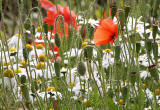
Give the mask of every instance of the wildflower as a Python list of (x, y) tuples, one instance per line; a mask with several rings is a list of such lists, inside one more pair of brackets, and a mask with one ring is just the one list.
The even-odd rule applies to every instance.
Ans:
[(47, 91), (55, 91), (55, 87), (51, 86), (47, 88)]
[(30, 50), (28, 51), (32, 51), (33, 49), (31, 45), (30, 44), (26, 44), (26, 48)]
[(85, 106), (90, 107), (91, 107), (91, 102), (88, 100), (87, 99), (84, 103)]
[(46, 58), (44, 54), (41, 54), (39, 57), (39, 61), (44, 62)]
[(84, 41), (84, 42), (88, 42), (88, 41), (87, 37)]
[(55, 110), (52, 108), (48, 109), (51, 110)]
[(41, 84), (42, 81), (40, 79), (36, 81), (38, 82), (36, 83)]
[(69, 88), (72, 88), (76, 85), (75, 82), (71, 82), (68, 84)]
[(124, 105), (124, 103), (123, 99), (120, 99), (119, 102), (119, 104)]
[(19, 38), (22, 39), (22, 36), (19, 34), (15, 34), (14, 36)]
[(10, 48), (9, 51), (11, 52), (15, 52), (16, 50), (16, 48)]
[(9, 62), (4, 62), (3, 66), (11, 65), (11, 63)]
[(107, 49), (103, 50), (107, 53), (109, 53), (113, 51), (110, 49)]
[(145, 90), (146, 88), (146, 84), (144, 83), (143, 82), (142, 86)]
[(22, 68), (26, 68), (27, 65), (25, 61), (21, 61), (20, 64), (21, 64), (20, 67)]
[(160, 89), (159, 88), (155, 90), (155, 94), (158, 95), (160, 95)]
[(13, 78), (14, 76), (13, 70), (9, 68), (10, 69), (5, 69), (3, 73), (4, 77), (6, 77)]
[(22, 73), (22, 70), (18, 69), (14, 70), (15, 73)]
[(152, 28), (148, 29), (151, 31), (154, 29)]
[(41, 62), (37, 64), (36, 69), (45, 69), (45, 64), (42, 62)]
[(57, 15), (57, 9), (58, 7), (58, 13), (59, 15), (63, 15), (64, 17), (64, 21), (69, 24), (71, 24), (71, 18), (72, 16), (72, 24), (74, 28), (76, 24), (76, 14), (72, 11), (71, 10), (71, 14), (70, 16), (70, 12), (69, 7), (62, 7), (61, 5), (57, 5), (57, 7), (56, 9), (56, 5), (52, 4), (50, 1), (46, 0), (40, 0), (42, 8), (43, 7), (46, 11), (47, 9), (47, 16), (44, 21), (49, 21), (47, 22), (50, 26), (52, 24), (53, 25), (56, 19)]
[(89, 44), (87, 42), (83, 42), (82, 45), (83, 48), (85, 46)]
[(41, 32), (42, 29), (39, 25), (36, 29), (37, 32)]
[(102, 45), (106, 44), (110, 42), (111, 44), (112, 45), (116, 37), (117, 39), (118, 35), (118, 24), (115, 24), (112, 19), (105, 19), (101, 21), (100, 26), (98, 26), (94, 34), (94, 41), (96, 45)]
[(43, 49), (43, 45), (41, 44), (37, 44), (36, 47), (38, 49)]

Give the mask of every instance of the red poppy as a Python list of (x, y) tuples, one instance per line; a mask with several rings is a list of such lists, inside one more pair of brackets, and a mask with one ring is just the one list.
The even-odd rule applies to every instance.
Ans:
[(103, 45), (108, 43), (112, 43), (110, 44), (112, 45), (116, 37), (117, 39), (118, 35), (118, 24), (115, 24), (112, 19), (106, 19), (102, 20), (100, 24), (97, 28), (94, 34), (94, 41), (96, 45)]
[[(70, 15), (70, 12), (69, 7), (62, 7), (61, 5), (57, 5), (57, 7), (56, 9), (56, 5), (52, 4), (50, 1), (46, 0), (40, 0), (42, 8), (43, 7), (46, 11), (47, 9), (47, 16), (44, 20), (44, 22), (46, 22), (50, 25), (54, 25), (57, 15), (57, 9), (58, 7), (58, 13), (59, 15), (63, 15), (64, 17), (64, 21), (69, 24), (73, 24), (72, 25), (74, 28), (76, 24), (76, 15), (72, 10)], [(72, 23), (71, 20), (71, 16), (72, 18)]]

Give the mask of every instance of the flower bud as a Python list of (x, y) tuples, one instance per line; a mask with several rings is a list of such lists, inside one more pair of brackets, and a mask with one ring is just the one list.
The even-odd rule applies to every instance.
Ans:
[(155, 43), (152, 43), (153, 51), (153, 53), (154, 57), (156, 63), (158, 59), (158, 45), (155, 41)]
[(29, 53), (29, 52), (25, 47), (23, 50), (23, 56), (25, 60), (26, 61), (27, 61)]
[(29, 95), (29, 91), (26, 84), (26, 77), (27, 76), (23, 75), (21, 77), (21, 85), (22, 83), (21, 89), (22, 93), (24, 97), (24, 98), (27, 108), (29, 108), (30, 99)]
[(125, 15), (124, 10), (120, 9), (119, 12), (119, 17), (121, 29), (122, 31), (125, 23)]
[(55, 35), (55, 44), (58, 46), (56, 47), (60, 47), (61, 43), (59, 34), (57, 32)]
[(28, 30), (31, 28), (31, 22), (29, 18), (26, 18), (24, 22), (24, 27), (27, 31)]
[(116, 3), (114, 3), (111, 9), (111, 13), (112, 19), (113, 19), (117, 12), (117, 10)]
[(130, 6), (125, 6), (124, 10), (125, 12), (125, 19), (126, 21), (129, 14), (130, 10)]
[(53, 31), (54, 27), (54, 25), (50, 25), (50, 30)]
[(31, 84), (31, 88), (33, 94), (34, 93), (38, 90), (38, 85), (36, 80), (33, 80)]
[(137, 44), (136, 42), (136, 53), (139, 54), (141, 46), (142, 45), (138, 42)]
[(43, 24), (44, 33), (47, 35), (48, 31), (48, 24), (46, 23)]
[(149, 40), (148, 39), (145, 43), (145, 47), (146, 47), (148, 53), (150, 53), (152, 49), (152, 42)]
[(158, 33), (158, 26), (157, 25), (153, 25), (153, 30), (152, 35), (155, 42), (157, 31)]
[(54, 65), (55, 72), (57, 77), (60, 77), (60, 63), (59, 62), (55, 62)]
[(81, 60), (78, 64), (77, 69), (78, 73), (82, 76), (86, 73), (86, 69), (85, 65)]
[(93, 53), (93, 47), (89, 46), (88, 46), (84, 48), (84, 57), (90, 60), (92, 59)]
[(115, 48), (115, 59), (117, 62), (120, 58), (120, 51), (121, 49), (119, 45), (118, 44)]

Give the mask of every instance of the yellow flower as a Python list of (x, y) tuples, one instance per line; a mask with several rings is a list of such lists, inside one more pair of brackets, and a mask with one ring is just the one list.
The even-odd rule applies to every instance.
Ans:
[(18, 69), (14, 70), (15, 73), (22, 73), (22, 70)]
[(30, 50), (28, 51), (32, 51), (33, 49), (31, 45), (30, 44), (26, 44), (26, 48)]
[(45, 69), (45, 64), (42, 62), (41, 62), (37, 64), (36, 69)]
[(124, 84), (123, 86), (122, 84), (121, 89), (125, 88)]
[(16, 50), (16, 48), (12, 48), (8, 50), (11, 52), (15, 52)]
[(146, 68), (146, 71), (149, 72), (149, 68)]
[(36, 83), (41, 84), (42, 81), (40, 79), (36, 81), (38, 82)]
[(68, 85), (69, 88), (72, 88), (76, 85), (75, 82), (70, 82)]
[(35, 48), (39, 49), (43, 49), (43, 45), (41, 44), (39, 44), (35, 46), (37, 47)]
[(89, 44), (87, 42), (83, 42), (82, 45), (83, 48), (85, 46)]
[(154, 28), (150, 28), (150, 31), (154, 30), (152, 29)]
[(84, 41), (84, 42), (88, 42), (88, 41), (87, 37)]
[(119, 104), (123, 105), (124, 103), (123, 99), (120, 99), (119, 102)]
[(109, 53), (113, 51), (110, 49), (107, 49), (103, 50), (107, 53)]
[(11, 65), (11, 63), (9, 62), (4, 62), (3, 66)]
[(55, 87), (51, 86), (47, 88), (47, 91), (55, 91)]
[(146, 84), (143, 83), (142, 86), (145, 90), (146, 88)]
[(88, 100), (87, 99), (84, 103), (85, 106), (90, 107), (91, 107), (91, 102)]
[(46, 58), (44, 54), (41, 54), (39, 57), (39, 61), (44, 62)]
[(84, 99), (81, 97), (80, 96), (79, 101), (82, 101)]
[(160, 89), (159, 88), (155, 90), (155, 94), (158, 95), (160, 95)]
[(5, 69), (3, 73), (4, 77), (10, 77), (10, 78), (14, 77), (14, 75), (13, 70), (9, 68), (10, 69)]
[(13, 36), (20, 37), (18, 38), (22, 39), (22, 36), (20, 34), (16, 34)]
[(51, 110), (55, 110), (52, 108), (48, 109)]
[(36, 29), (37, 32), (41, 32), (41, 30), (42, 30), (40, 26), (39, 25)]
[(111, 58), (114, 58), (114, 56), (111, 52)]
[(22, 68), (26, 68), (27, 65), (25, 61), (21, 61), (20, 64), (21, 64), (20, 67)]

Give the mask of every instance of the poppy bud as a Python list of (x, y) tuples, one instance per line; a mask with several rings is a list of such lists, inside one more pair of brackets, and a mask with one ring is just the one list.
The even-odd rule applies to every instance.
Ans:
[(117, 62), (120, 58), (120, 51), (121, 49), (119, 45), (118, 44), (115, 48), (115, 59)]
[(136, 72), (131, 72), (130, 79), (131, 83), (134, 84), (135, 84), (137, 77)]
[(158, 59), (158, 44), (156, 42), (152, 44), (153, 48), (153, 53), (155, 61), (156, 63)]
[(78, 73), (82, 76), (86, 73), (86, 69), (85, 65), (81, 60), (78, 64), (77, 69)]
[(34, 25), (32, 25), (32, 34), (35, 35), (35, 32), (36, 30)]
[(126, 99), (127, 97), (127, 95), (128, 91), (126, 86), (121, 86), (121, 90), (123, 99)]
[(146, 47), (148, 53), (150, 53), (152, 49), (152, 42), (149, 40), (148, 39), (145, 43), (145, 47)]
[(149, 71), (152, 77), (156, 79), (158, 78), (159, 79), (158, 71), (157, 71), (156, 67), (153, 67), (149, 69)]
[(50, 25), (50, 30), (53, 31), (54, 27), (54, 25)]
[(57, 77), (60, 77), (60, 63), (59, 62), (55, 62), (54, 65), (55, 72)]
[(157, 31), (158, 33), (158, 26), (157, 25), (153, 25), (153, 30), (152, 35), (155, 42)]
[(24, 38), (25, 44), (27, 42), (29, 37), (30, 37), (30, 34), (26, 32), (24, 34)]
[(159, 0), (156, 0), (155, 3), (153, 13), (153, 17), (157, 18), (158, 16), (158, 12), (157, 14), (158, 10), (158, 9), (160, 2)]
[(44, 33), (47, 35), (48, 31), (48, 24), (46, 23), (43, 24)]
[(137, 44), (136, 42), (136, 53), (139, 54), (141, 46), (142, 45), (138, 42)]
[(81, 32), (81, 37), (84, 38), (85, 38), (86, 34), (86, 30), (85, 25), (82, 25), (80, 32)]
[(21, 77), (21, 85), (22, 83), (21, 89), (22, 93), (24, 97), (24, 98), (27, 108), (29, 108), (30, 99), (29, 95), (29, 91), (26, 84), (26, 77), (27, 76), (23, 75)]
[(38, 89), (38, 85), (36, 80), (33, 80), (31, 84), (31, 89), (32, 93), (35, 93)]
[(124, 26), (125, 20), (125, 15), (124, 10), (120, 9), (119, 12), (119, 17), (121, 29), (122, 31)]
[(60, 47), (61, 43), (59, 34), (57, 32), (55, 35), (55, 44), (58, 46), (56, 47)]
[(81, 37), (78, 37), (77, 40), (77, 48), (80, 49), (82, 45), (82, 41)]
[(29, 52), (25, 47), (23, 50), (23, 56), (25, 60), (26, 61), (27, 61), (29, 53)]
[(92, 59), (93, 53), (93, 48), (90, 46), (88, 46), (84, 48), (84, 57), (90, 60)]
[(111, 13), (112, 19), (113, 19), (117, 12), (117, 10), (116, 3), (114, 3), (111, 9)]
[(125, 19), (126, 21), (129, 14), (130, 10), (130, 6), (125, 6), (124, 11), (125, 9)]
[(26, 18), (24, 22), (24, 27), (27, 31), (28, 30), (31, 28), (31, 22), (29, 18)]

